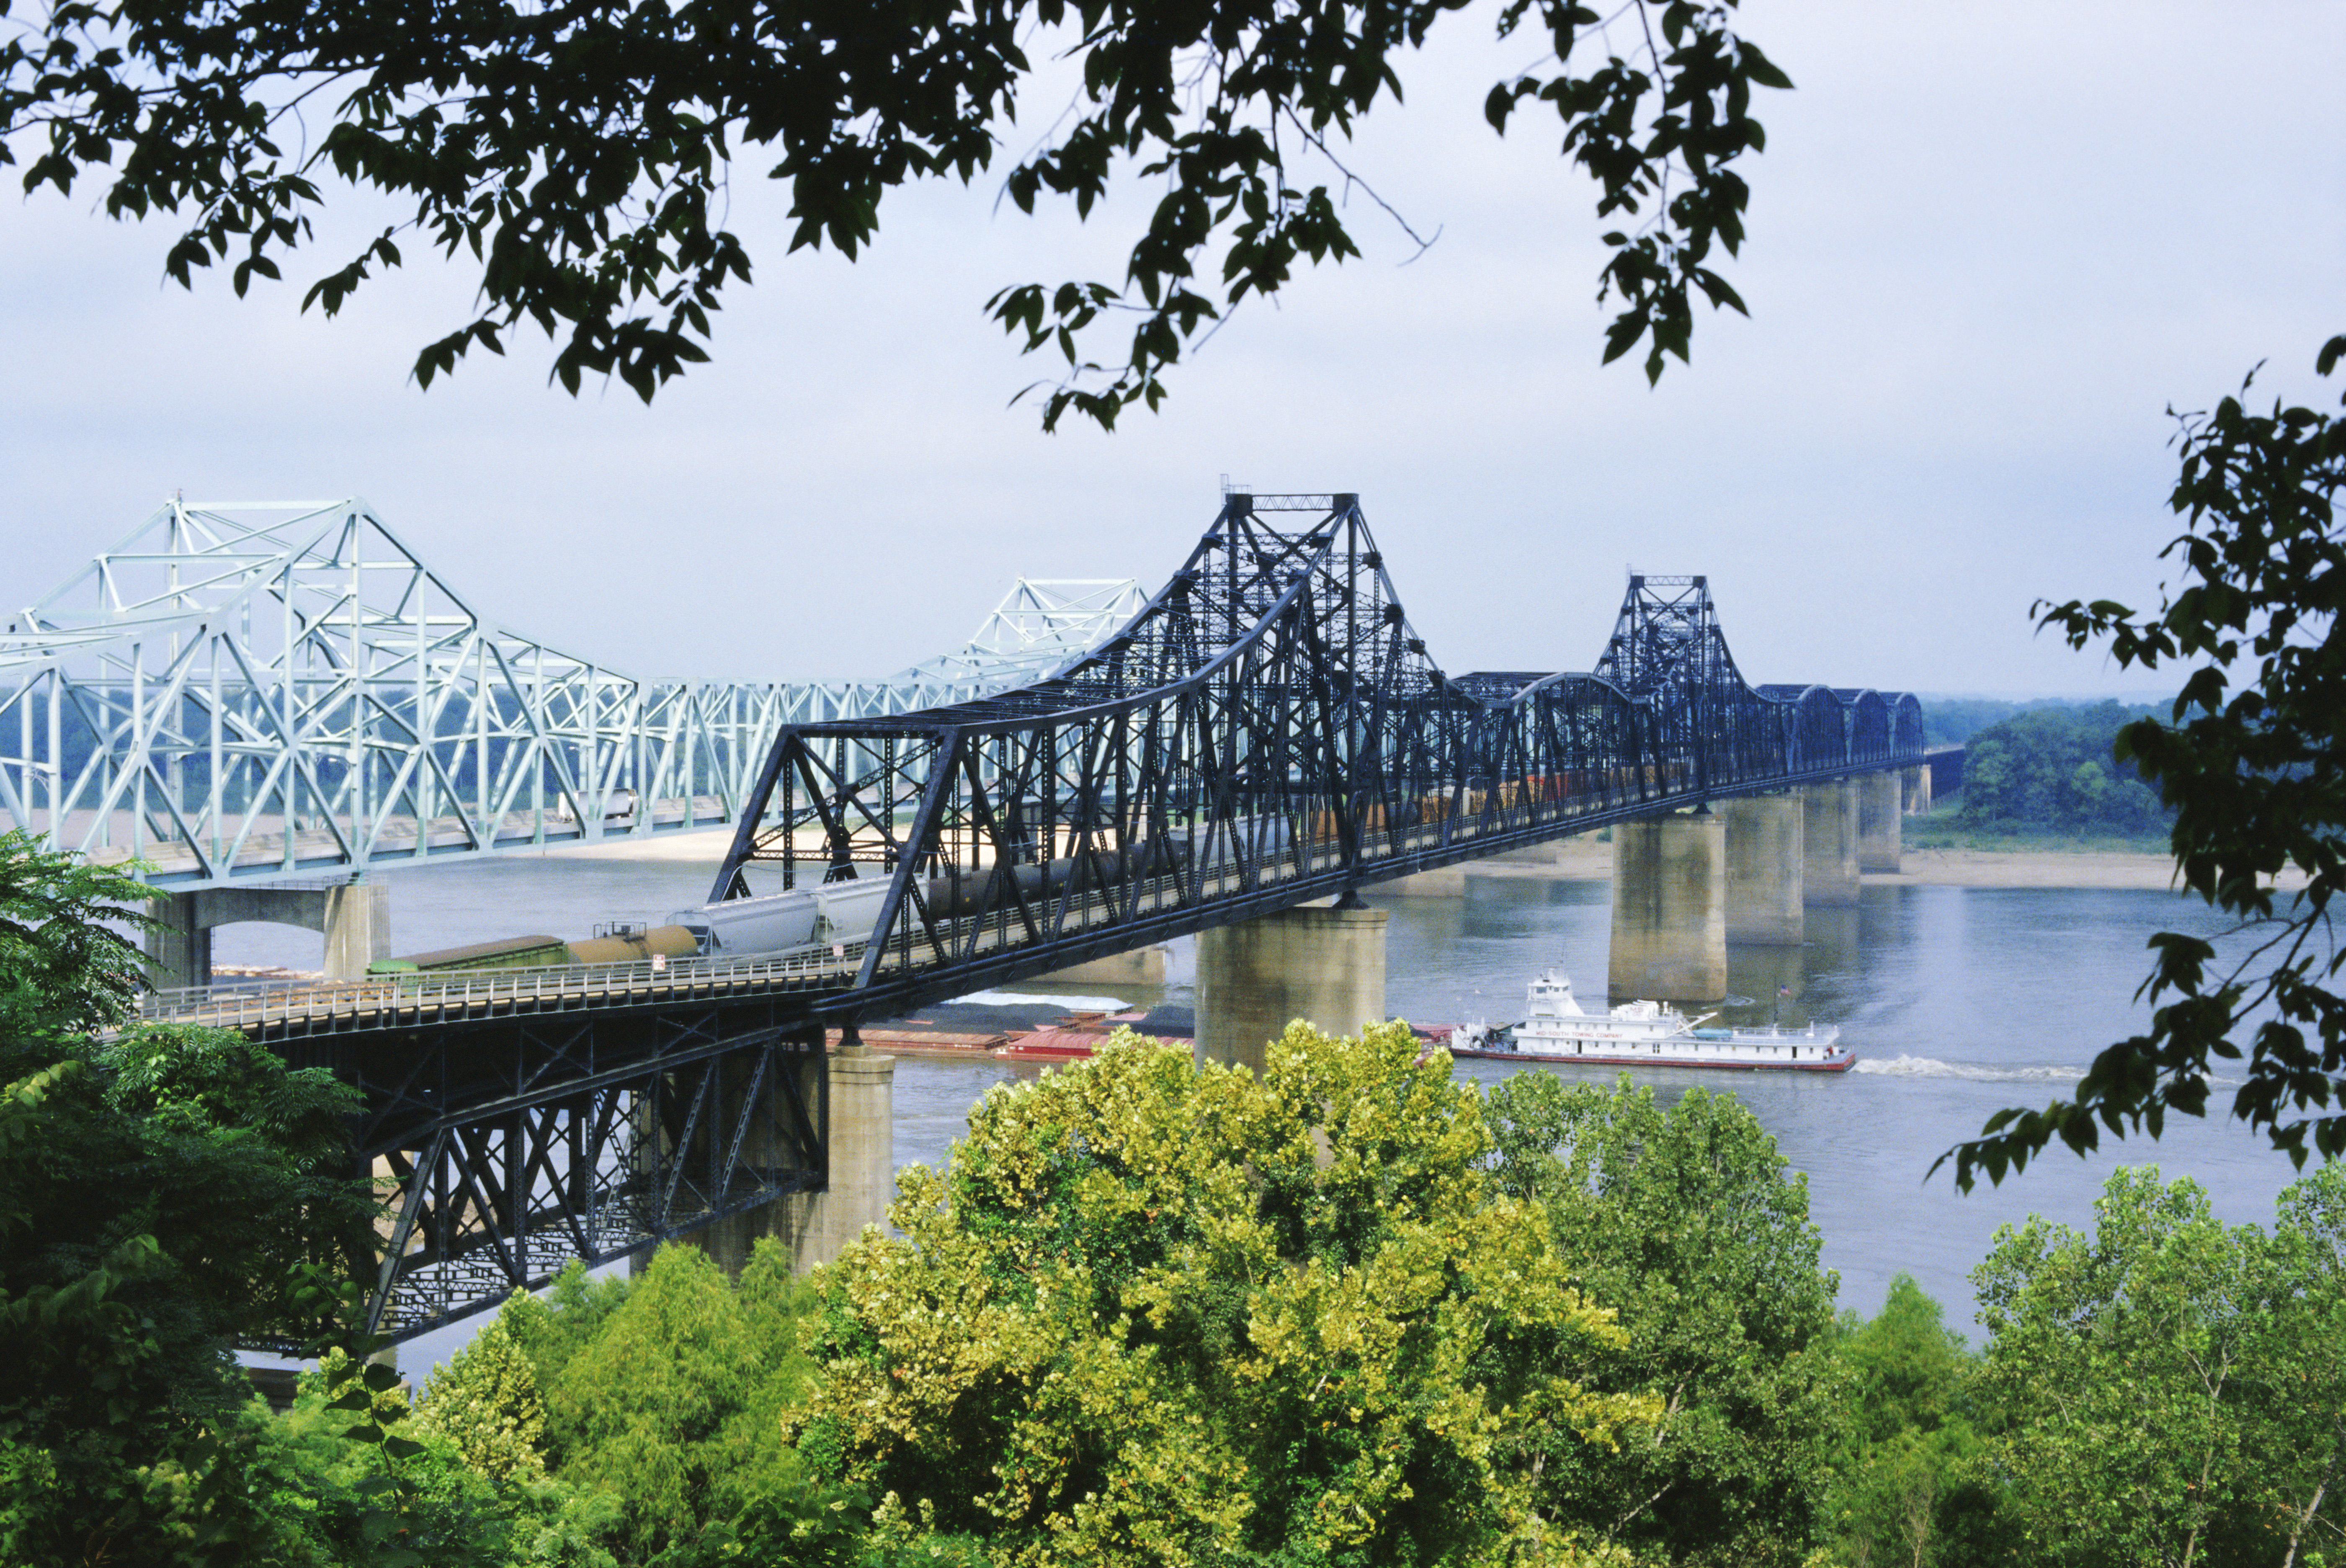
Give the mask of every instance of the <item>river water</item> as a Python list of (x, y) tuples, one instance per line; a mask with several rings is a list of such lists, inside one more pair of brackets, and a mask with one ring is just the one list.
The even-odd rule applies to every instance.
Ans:
[[(1729, 990), (1754, 1002), (1727, 1011), (1732, 1022), (1767, 1022), (1780, 984), (1791, 988), (1783, 1022), (1837, 1021), (1860, 1062), (1841, 1076), (1653, 1070), (1631, 1075), (1671, 1097), (1696, 1086), (1741, 1096), (1809, 1183), (1811, 1209), (1845, 1305), (1869, 1314), (1880, 1306), (1892, 1273), (1911, 1272), (1961, 1326), (1973, 1320), (1968, 1276), (1999, 1227), (2033, 1214), (2088, 1227), (2099, 1186), (2117, 1165), (2152, 1163), (2207, 1185), (2225, 1219), (2270, 1223), (2275, 1196), (2294, 1176), (2286, 1159), (2230, 1121), (2173, 1119), (2160, 1143), (2115, 1143), (2084, 1160), (2058, 1147), (2002, 1186), (1959, 1195), (1933, 1158), (2002, 1106), (2040, 1105), (2072, 1084), (2097, 1049), (2147, 1021), (2132, 997), (2148, 965), (2145, 940), (2159, 928), (2214, 934), (2221, 923), (2203, 907), (2162, 892), (1868, 885), (1856, 910), (1811, 912), (1802, 949), (1732, 951)], [(1543, 965), (1560, 965), (1585, 994), (1603, 994), (1609, 913), (1607, 883), (1469, 875), (1464, 897), (1370, 900), (1389, 910), (1388, 1008), (1414, 1023), (1518, 1018), (1525, 983)], [(721, 841), (708, 838), (706, 858), (675, 841), (660, 859), (622, 860), (607, 850), (522, 857), (389, 873), (396, 952), (537, 932), (575, 939), (603, 919), (657, 919), (704, 898)], [(943, 1162), (984, 1088), (1035, 1068), (903, 1058), (895, 1079), (897, 1165)], [(315, 967), (321, 941), (312, 933), (256, 924), (219, 932), (215, 962)], [(1195, 962), (1187, 942), (1176, 945), (1164, 988), (1081, 987), (1082, 995), (1148, 1003), (1188, 1003)], [(1477, 1061), (1457, 1070), (1486, 1083), (1523, 1069)], [(1012, 987), (1031, 996), (1070, 994), (1068, 986)], [(1611, 1071), (1560, 1069), (1606, 1082)]]

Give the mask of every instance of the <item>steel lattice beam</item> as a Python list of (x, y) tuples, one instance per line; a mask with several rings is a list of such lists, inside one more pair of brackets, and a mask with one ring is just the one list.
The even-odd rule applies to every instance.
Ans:
[(154, 884), (186, 890), (611, 836), (731, 824), (778, 730), (789, 724), (910, 710), (961, 700), (1044, 677), (1128, 620), (1142, 602), (1137, 584), (1020, 582), (967, 647), (880, 681), (792, 684), (649, 680), (555, 649), (484, 620), (359, 499), (326, 504), (168, 504), (0, 636), (0, 821), (102, 861), (143, 860)]
[(1445, 674), (1411, 627), (1354, 496), (1233, 496), (1180, 570), (1130, 626), (1055, 678), (967, 703), (908, 715), (784, 726), (757, 780), (711, 898), (725, 900), (853, 877), (887, 879), (874, 938), (817, 1010), (832, 1016), (876, 1013), (1428, 869), (1682, 805), (1918, 762), (1922, 714), (1912, 696), (1822, 687), (1750, 687), (1734, 667), (1703, 578), (1633, 577), (1614, 636), (1596, 674)]
[(352, 1130), (353, 1155), (385, 1202), (374, 1235), (370, 1328), (400, 1339), (499, 1303), (515, 1289), (541, 1288), (572, 1260), (600, 1265), (724, 1217), (827, 1185), (827, 1081), (821, 1029), (766, 1003), (706, 1003), (650, 1012), (452, 1021), (436, 1029), (294, 1044), (286, 1053), (296, 1065), (324, 1066), (362, 1091), (365, 1105)]

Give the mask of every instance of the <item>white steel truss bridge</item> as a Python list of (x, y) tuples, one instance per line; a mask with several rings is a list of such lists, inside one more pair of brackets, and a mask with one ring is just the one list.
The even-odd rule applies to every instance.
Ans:
[(818, 683), (651, 679), (556, 648), (487, 620), (358, 497), (324, 504), (168, 504), (55, 592), (15, 616), (0, 640), (0, 824), (107, 864), (138, 860), (148, 883), (178, 891), (487, 854), (526, 847), (734, 824), (778, 732), (791, 725), (906, 713), (976, 698), (1046, 678), (1121, 628), (1148, 602), (1136, 581), (1019, 581), (967, 646), (880, 680)]

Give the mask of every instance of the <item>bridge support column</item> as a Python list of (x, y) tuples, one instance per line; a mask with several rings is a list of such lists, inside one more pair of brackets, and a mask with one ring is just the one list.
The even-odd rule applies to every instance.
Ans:
[(1783, 794), (1732, 799), (1725, 804), (1726, 933), (1728, 942), (1765, 946), (1799, 946), (1805, 939), (1803, 885), (1803, 809), (1797, 796)]
[[(894, 1194), (892, 1148), (892, 1084), (895, 1058), (874, 1054), (859, 1043), (803, 1061), (801, 1095), (810, 1108), (827, 1104), (829, 1185), (823, 1191), (789, 1195), (702, 1227), (684, 1238), (705, 1252), (729, 1274), (739, 1275), (760, 1237), (774, 1237), (790, 1250), (793, 1271), (802, 1273), (833, 1259), (870, 1225), (887, 1226), (887, 1207)], [(762, 1129), (742, 1151), (745, 1163), (777, 1165), (789, 1156), (780, 1139)], [(649, 1258), (648, 1252), (635, 1259), (638, 1268)], [(737, 1113), (738, 1103), (727, 1106), (727, 1118)]]
[(1364, 1024), (1385, 1020), (1386, 911), (1311, 907), (1291, 909), (1201, 932), (1198, 939), (1195, 1044), (1198, 1062), (1244, 1065), (1260, 1075), (1269, 1042), (1283, 1034), (1290, 1022), (1302, 1017), (1331, 1035), (1356, 1034)]
[(245, 922), (281, 923), (321, 932), (325, 939), (323, 974), (331, 980), (363, 977), (371, 962), (390, 956), (390, 889), (382, 883), (354, 882), (323, 888), (251, 886), (203, 889), (193, 892), (159, 894), (150, 903), (150, 912), (165, 923), (147, 933), (145, 947), (154, 984), (159, 989), (205, 985), (211, 980), (212, 928)]
[(793, 1239), (793, 1268), (801, 1272), (832, 1260), (869, 1226), (887, 1227), (887, 1210), (894, 1196), (892, 1088), (895, 1058), (870, 1051), (852, 1033), (828, 1060), (828, 1188), (796, 1200), (805, 1208), (805, 1224)]
[(1855, 788), (1846, 779), (1801, 787), (1800, 793), (1803, 809), (1803, 901), (1808, 907), (1851, 907), (1858, 903), (1859, 881), (1858, 848), (1858, 804)]
[(1724, 818), (1705, 809), (1693, 812), (1619, 824), (1614, 830), (1614, 875), (1608, 984), (1613, 997), (1707, 1002), (1726, 995), (1727, 829)]
[(1904, 769), (1902, 774), (1902, 801), (1904, 813), (1918, 815), (1929, 813), (1933, 807), (1931, 770), (1926, 765)]
[(1853, 781), (1859, 804), (1858, 860), (1860, 872), (1895, 873), (1901, 870), (1902, 843), (1901, 779), (1897, 772), (1886, 771), (1860, 777)]
[(151, 984), (159, 991), (206, 985), (210, 982), (212, 941), (209, 924), (201, 921), (201, 893), (162, 893), (150, 901), (148, 913), (159, 923), (146, 930), (143, 943)]
[(380, 883), (356, 882), (323, 890), (322, 900), (321, 924), (325, 940), (324, 973), (327, 979), (355, 979), (364, 976), (371, 962), (390, 957), (390, 889)]

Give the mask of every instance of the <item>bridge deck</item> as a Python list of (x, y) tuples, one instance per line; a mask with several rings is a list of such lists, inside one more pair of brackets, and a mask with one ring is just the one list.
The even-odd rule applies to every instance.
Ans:
[[(854, 986), (871, 943), (862, 940), (820, 951), (671, 959), (657, 969), (650, 960), (372, 977), (363, 980), (239, 983), (148, 993), (138, 1004), (140, 1022), (230, 1028), (265, 1040), (402, 1030), (536, 1013), (652, 1009), (681, 1003), (790, 996), (804, 997), (809, 1013), (868, 1011), (875, 1002), (912, 1006), (1013, 976), (997, 972), (1005, 963), (1038, 971), (1066, 963), (1069, 943), (1095, 932), (1103, 942), (1135, 947), (1228, 921), (1241, 899), (1250, 913), (1341, 891), (1335, 884), (1367, 886), (1434, 865), (1479, 858), (1686, 804), (1685, 799), (1663, 797), (1566, 806), (1546, 823), (1494, 830), (1464, 820), (1363, 836), (1362, 860), (1347, 865), (1335, 843), (1314, 844), (1294, 860), (1145, 881), (1064, 901), (1042, 942), (1032, 941), (1008, 908), (937, 923), (948, 944), (971, 955), (951, 965), (907, 962), (900, 943), (881, 954), (871, 986)], [(973, 968), (977, 957), (992, 958), (991, 973)], [(1729, 788), (1706, 792), (1714, 799), (1740, 792)]]

